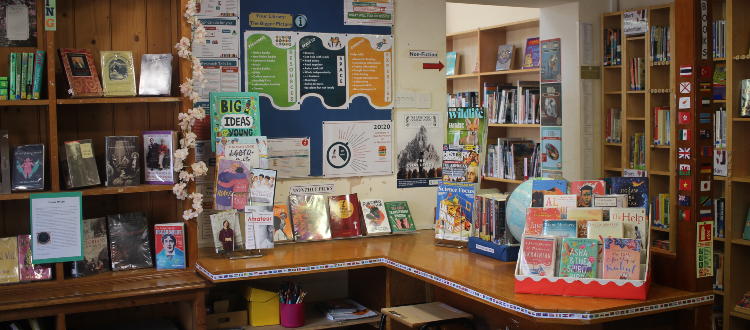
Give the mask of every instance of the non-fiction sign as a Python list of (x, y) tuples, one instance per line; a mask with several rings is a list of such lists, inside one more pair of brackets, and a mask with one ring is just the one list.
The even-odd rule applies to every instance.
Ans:
[(393, 159), (392, 130), (393, 122), (389, 120), (378, 120), (374, 121), (323, 121), (323, 175), (327, 177), (341, 177), (387, 175), (393, 174)]
[(238, 18), (200, 18), (199, 21), (204, 27), (206, 31), (205, 43), (201, 44), (195, 44), (193, 47), (193, 56), (200, 58), (240, 58), (240, 38), (239, 22)]

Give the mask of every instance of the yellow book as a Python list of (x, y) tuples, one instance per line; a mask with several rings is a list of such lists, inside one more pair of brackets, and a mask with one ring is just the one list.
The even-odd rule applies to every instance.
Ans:
[(100, 53), (102, 66), (102, 82), (105, 97), (136, 96), (135, 76), (132, 52), (128, 51), (103, 51)]
[(15, 283), (19, 282), (18, 261), (18, 257), (17, 237), (9, 237), (7, 238), (0, 238), (0, 256), (3, 256), (0, 259), (0, 284)]

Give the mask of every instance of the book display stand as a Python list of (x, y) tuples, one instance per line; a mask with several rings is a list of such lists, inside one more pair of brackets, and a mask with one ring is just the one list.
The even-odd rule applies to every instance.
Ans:
[[(262, 251), (259, 249), (244, 249), (240, 250), (236, 250), (231, 252), (225, 252), (224, 255), (227, 259), (232, 260), (240, 259), (257, 258), (263, 257)], [(249, 252), (249, 254), (235, 255), (231, 255), (235, 253), (240, 253), (238, 252)], [(257, 254), (254, 254), (253, 251), (257, 251)]]

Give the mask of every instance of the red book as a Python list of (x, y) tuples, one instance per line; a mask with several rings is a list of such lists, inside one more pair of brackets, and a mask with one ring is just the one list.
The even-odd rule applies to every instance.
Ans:
[(543, 230), (543, 224), (544, 220), (553, 219), (561, 219), (562, 212), (560, 208), (552, 207), (530, 207), (526, 209), (526, 221), (525, 232), (526, 234), (541, 235)]
[(330, 222), (331, 226), (331, 234), (333, 238), (351, 237), (356, 236), (361, 236), (360, 208), (357, 196), (357, 193), (353, 194), (329, 197)]
[(19, 235), (17, 238), (18, 256), (17, 258), (18, 262), (19, 278), (20, 282), (32, 281), (47, 280), (51, 279), (51, 270), (52, 264), (33, 264), (31, 245), (31, 239), (30, 235)]
[(186, 267), (184, 238), (184, 223), (169, 223), (165, 224), (155, 224), (155, 239), (156, 265), (156, 269), (183, 269)]
[(59, 52), (61, 59), (61, 63), (66, 74), (69, 88), (68, 91), (69, 95), (74, 98), (80, 98), (103, 97), (103, 92), (90, 51), (87, 49), (76, 49), (60, 48)]
[(589, 181), (571, 181), (571, 194), (575, 194), (578, 195), (578, 207), (592, 207), (593, 195), (605, 195), (605, 185), (606, 183), (602, 180), (591, 180)]

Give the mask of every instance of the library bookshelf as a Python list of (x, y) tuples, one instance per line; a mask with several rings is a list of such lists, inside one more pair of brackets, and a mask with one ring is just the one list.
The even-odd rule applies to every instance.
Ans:
[[(179, 130), (177, 116), (191, 104), (179, 94), (179, 82), (191, 74), (189, 62), (178, 57), (173, 45), (190, 34), (189, 26), (181, 14), (188, 0), (172, 1), (121, 0), (87, 1), (59, 0), (57, 4), (57, 31), (44, 31), (44, 1), (37, 1), (37, 47), (0, 47), (0, 58), (8, 59), (11, 52), (33, 52), (36, 48), (47, 52), (44, 77), (48, 83), (43, 87), (41, 100), (0, 101), (0, 129), (8, 130), (10, 146), (43, 143), (45, 147), (45, 190), (41, 192), (25, 192), (0, 195), (0, 237), (31, 234), (29, 194), (65, 191), (61, 179), (57, 147), (66, 141), (92, 138), (100, 178), (105, 178), (105, 136), (129, 135), (140, 136), (144, 130)], [(46, 323), (52, 323), (57, 330), (158, 317), (172, 318), (188, 329), (205, 327), (204, 295), (210, 284), (196, 274), (194, 265), (197, 260), (197, 230), (195, 221), (186, 222), (186, 251), (188, 268), (183, 270), (158, 270), (154, 268), (105, 273), (76, 279), (64, 277), (63, 263), (53, 264), (53, 280), (0, 286), (0, 321), (40, 317)], [(140, 73), (141, 54), (171, 53), (174, 59), (171, 97), (148, 97), (72, 99), (66, 97), (66, 78), (58, 60), (57, 49), (64, 48), (90, 48), (97, 71), (101, 76), (100, 50), (129, 50), (134, 54), (136, 78)], [(154, 248), (154, 224), (182, 221), (182, 204), (172, 195), (172, 185), (142, 185), (131, 187), (104, 187), (103, 182), (100, 186), (77, 189), (83, 192), (83, 215), (85, 219), (120, 213), (147, 212), (152, 252)], [(0, 76), (8, 76), (8, 65), (0, 65)]]
[[(524, 52), (527, 38), (539, 37), (539, 19), (521, 21), (449, 34), (446, 37), (447, 52), (455, 51), (462, 56), (455, 75), (447, 76), (447, 90), (448, 94), (468, 92), (477, 92), (481, 103), (483, 101), (483, 87), (485, 83), (511, 83), (515, 86), (517, 81), (540, 81), (540, 69), (522, 69)], [(540, 125), (536, 124), (489, 124), (485, 144), (503, 137), (518, 137), (540, 143)], [(509, 44), (515, 45), (511, 70), (495, 71), (497, 59), (498, 46)], [(481, 189), (496, 188), (503, 192), (512, 190), (523, 181), (518, 180), (484, 177), (480, 185)], [(473, 72), (475, 67), (479, 68), (478, 72)]]

